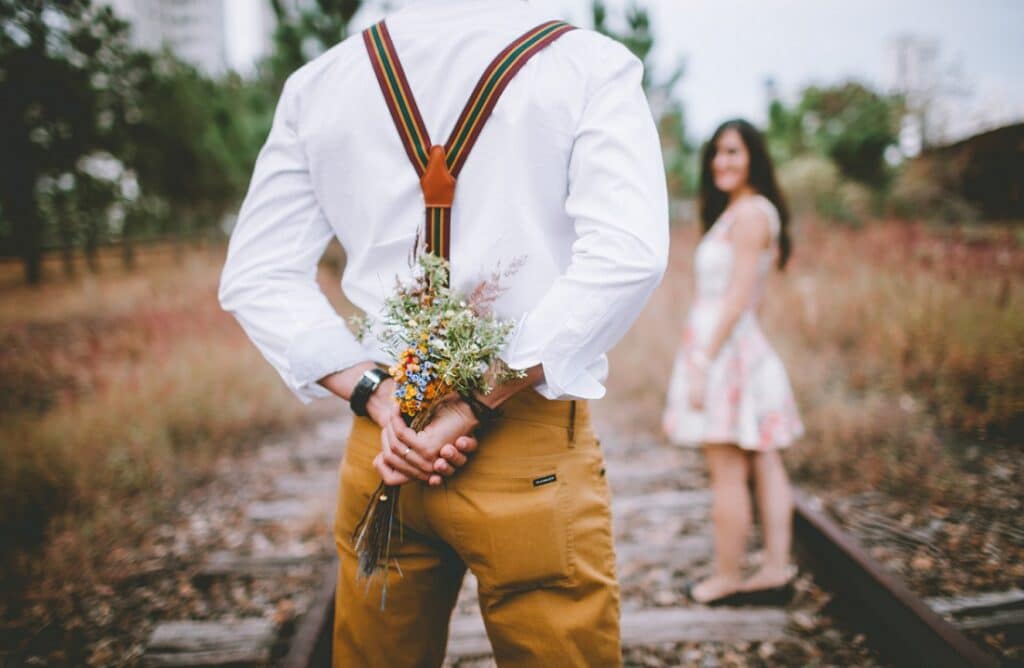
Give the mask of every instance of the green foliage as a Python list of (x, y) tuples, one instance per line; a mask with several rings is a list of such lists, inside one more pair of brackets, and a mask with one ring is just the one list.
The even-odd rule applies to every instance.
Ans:
[(807, 141), (804, 132), (802, 117), (798, 109), (789, 109), (780, 101), (776, 99), (770, 103), (768, 117), (768, 126), (765, 132), (765, 138), (770, 152), (777, 163), (784, 163), (795, 158), (808, 151)]
[(628, 7), (625, 14), (626, 30), (622, 32), (614, 31), (608, 24), (607, 20), (608, 16), (606, 7), (603, 0), (593, 0), (591, 8), (594, 30), (619, 41), (638, 57), (645, 64), (644, 83), (646, 89), (650, 83), (647, 70), (648, 58), (654, 45), (654, 41), (649, 14), (646, 9), (634, 3)]
[(125, 156), (136, 170), (142, 191), (156, 193), (168, 201), (173, 219), (208, 225), (216, 222), (225, 211), (234, 206), (243, 191), (265, 130), (261, 125), (268, 121), (270, 104), (265, 96), (255, 95), (245, 83), (234, 77), (221, 82), (214, 82), (165, 53), (154, 60), (156, 74), (141, 83), (142, 108), (139, 121), (130, 127), (130, 151)]
[(126, 25), (115, 18), (109, 8), (93, 9), (86, 0), (64, 2), (0, 0), (0, 96), (5, 101), (0, 107), (0, 182), (0, 205), (11, 228), (13, 245), (24, 260), (26, 278), (31, 284), (40, 281), (43, 223), (36, 191), (39, 180), (45, 176), (57, 177), (63, 173), (73, 173), (81, 156), (112, 145), (116, 134), (113, 128), (121, 105), (114, 84), (120, 72), (119, 57), (126, 48)]
[(362, 0), (316, 0), (315, 5), (301, 9), (296, 13), (289, 12), (280, 0), (268, 0), (274, 13), (277, 23), (274, 35), (275, 50), (267, 64), (267, 74), (273, 93), (278, 95), (284, 82), (292, 72), (344, 39), (348, 36), (348, 24), (360, 7)]
[(903, 109), (901, 99), (883, 95), (860, 83), (851, 81), (832, 86), (810, 86), (804, 90), (798, 103), (792, 109), (775, 99), (769, 109), (769, 122), (766, 134), (769, 146), (776, 160), (785, 161), (810, 152), (827, 157), (837, 165), (843, 177), (877, 188), (886, 185), (890, 175), (885, 160), (885, 150), (896, 144), (899, 120)]
[[(256, 157), (270, 127), (276, 93), (272, 76), (247, 82), (232, 74), (216, 82), (167, 52), (156, 54), (136, 50), (129, 41), (129, 27), (107, 6), (91, 0), (0, 0), (0, 145), (0, 253), (21, 255), (28, 283), (40, 281), (42, 250), (55, 245), (63, 249), (66, 273), (73, 273), (72, 251), (84, 247), (90, 268), (98, 268), (94, 252), (103, 242), (126, 241), (125, 263), (130, 266), (132, 254), (127, 242), (138, 236), (194, 233), (213, 228), (242, 196)], [(305, 44), (310, 33), (325, 43), (333, 35), (343, 35), (345, 23), (359, 3), (355, 0), (322, 1), (301, 15), (300, 29), (281, 31)], [(290, 47), (280, 38), (273, 62), (284, 63)]]
[(799, 214), (816, 213), (827, 219), (852, 225), (859, 225), (871, 217), (876, 207), (876, 194), (872, 189), (858, 182), (843, 178), (834, 162), (826, 157), (808, 152), (781, 163), (778, 172), (779, 183), (793, 212)]
[(884, 154), (887, 147), (896, 144), (900, 107), (898, 100), (884, 97), (860, 83), (849, 82), (838, 86), (821, 88), (813, 86), (805, 90), (801, 104), (804, 122), (812, 127), (811, 140), (827, 155), (834, 160), (845, 176), (870, 185), (879, 186), (885, 183), (887, 176)]

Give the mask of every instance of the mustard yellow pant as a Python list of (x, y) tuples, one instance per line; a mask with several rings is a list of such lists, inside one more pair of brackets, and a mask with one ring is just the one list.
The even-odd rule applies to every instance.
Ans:
[(400, 509), (405, 531), (394, 534), (391, 550), (398, 566), (389, 569), (386, 608), (381, 612), (381, 577), (359, 581), (351, 535), (380, 479), (370, 464), (380, 448), (380, 429), (367, 418), (356, 418), (342, 466), (335, 535), (340, 560), (333, 648), (333, 666), (355, 668), (385, 666), (391, 668), (440, 666), (444, 658), (450, 616), (467, 566), (477, 577), (481, 611), (497, 664), (502, 667), (577, 666), (621, 666), (619, 631), (619, 593), (616, 578), (609, 495), (602, 458), (585, 403), (550, 401), (527, 389), (506, 402), (501, 420), (484, 436), (471, 460), (441, 488), (413, 482), (401, 488)]

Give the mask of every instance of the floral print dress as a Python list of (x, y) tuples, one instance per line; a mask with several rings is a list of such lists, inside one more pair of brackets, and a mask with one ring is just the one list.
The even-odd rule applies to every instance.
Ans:
[[(703, 411), (694, 410), (688, 400), (690, 370), (686, 359), (694, 348), (706, 349), (714, 332), (729, 284), (734, 260), (734, 249), (726, 235), (735, 218), (727, 209), (703, 237), (696, 250), (695, 261), (697, 295), (686, 321), (681, 346), (675, 359), (663, 420), (663, 429), (669, 440), (676, 445), (695, 446), (707, 443), (733, 443), (746, 450), (766, 450), (787, 447), (804, 433), (785, 367), (763, 333), (756, 316), (766, 280), (775, 262), (777, 247), (765, 251), (759, 260), (757, 286), (753, 299), (737, 322), (721, 350), (709, 367)], [(781, 223), (776, 209), (767, 198), (756, 194), (755, 201), (770, 217), (774, 239), (778, 238)]]

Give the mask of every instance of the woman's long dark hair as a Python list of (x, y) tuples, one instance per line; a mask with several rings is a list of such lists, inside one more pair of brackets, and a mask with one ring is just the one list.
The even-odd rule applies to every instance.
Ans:
[(718, 140), (725, 131), (732, 129), (738, 132), (749, 154), (749, 174), (748, 183), (775, 206), (779, 214), (780, 222), (778, 268), (783, 269), (793, 249), (789, 231), (789, 211), (776, 179), (773, 166), (761, 133), (748, 121), (741, 119), (732, 119), (721, 124), (703, 148), (699, 202), (699, 207), (703, 232), (707, 232), (726, 208), (729, 195), (715, 186), (712, 170), (712, 162), (716, 154)]

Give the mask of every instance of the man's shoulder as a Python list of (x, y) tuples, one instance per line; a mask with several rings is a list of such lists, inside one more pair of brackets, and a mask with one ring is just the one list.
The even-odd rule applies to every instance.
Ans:
[(288, 78), (288, 86), (295, 89), (300, 89), (315, 83), (321, 76), (339, 62), (344, 62), (362, 55), (363, 45), (362, 31), (356, 31), (340, 42), (295, 70)]
[[(621, 43), (597, 31), (573, 24), (576, 29), (559, 39), (553, 51), (573, 63), (572, 69), (583, 74), (589, 80), (601, 80), (614, 73), (629, 67), (641, 65), (639, 59)], [(289, 78), (288, 87), (296, 91), (311, 86), (338, 65), (356, 61), (364, 57), (363, 30), (355, 30), (346, 38), (295, 71)], [(521, 11), (516, 18), (522, 23), (523, 32), (536, 25), (561, 18), (556, 14), (543, 8), (523, 3)]]
[[(558, 49), (570, 52), (585, 60), (590, 66), (598, 68), (609, 67), (614, 68), (639, 59), (620, 42), (602, 33), (567, 20), (575, 28), (575, 29), (560, 39)], [(554, 12), (542, 6), (522, 3), (521, 11), (527, 25), (531, 26), (552, 20), (566, 20)]]

